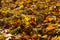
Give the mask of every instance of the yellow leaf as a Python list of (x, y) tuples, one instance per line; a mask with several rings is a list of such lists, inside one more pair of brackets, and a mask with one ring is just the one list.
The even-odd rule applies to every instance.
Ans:
[(50, 21), (54, 20), (54, 18), (49, 18), (49, 22)]
[(6, 12), (2, 10), (2, 13), (4, 13)]
[(29, 22), (26, 22), (26, 25), (29, 25)]
[(32, 38), (36, 38), (38, 35), (37, 34), (33, 34), (32, 37)]
[(43, 38), (47, 38), (48, 35), (44, 35), (44, 36), (41, 37)]
[(55, 27), (50, 26), (52, 27), (47, 27), (46, 30), (49, 31), (55, 28)]
[(49, 31), (56, 28), (57, 24), (49, 24), (47, 28), (45, 29), (48, 31)]
[(60, 6), (60, 3), (56, 3), (56, 6)]
[(58, 36), (56, 40), (60, 40), (60, 36)]
[(23, 5), (25, 3), (23, 2), (19, 2), (20, 5)]
[(5, 38), (3, 34), (0, 35), (0, 40), (4, 40), (4, 38)]
[(8, 10), (5, 11), (6, 13), (10, 11)]
[(53, 6), (52, 6), (48, 8), (50, 9), (48, 10), (53, 10)]
[(56, 36), (51, 39), (53, 40), (60, 40), (60, 36)]
[(25, 10), (19, 10), (20, 14), (21, 13)]
[(38, 37), (41, 37), (41, 34), (38, 34)]
[(20, 8), (24, 8), (24, 5), (20, 5)]
[(29, 21), (30, 19), (31, 18), (26, 15), (25, 18), (26, 21)]
[(48, 20), (44, 20), (44, 22), (48, 22)]
[(15, 22), (12, 20), (10, 20), (9, 23), (12, 24)]
[(46, 0), (46, 2), (50, 2), (50, 0)]

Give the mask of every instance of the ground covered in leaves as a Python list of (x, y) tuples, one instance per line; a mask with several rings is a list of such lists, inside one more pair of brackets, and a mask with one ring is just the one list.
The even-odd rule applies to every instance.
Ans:
[(60, 0), (0, 0), (0, 40), (60, 40)]

